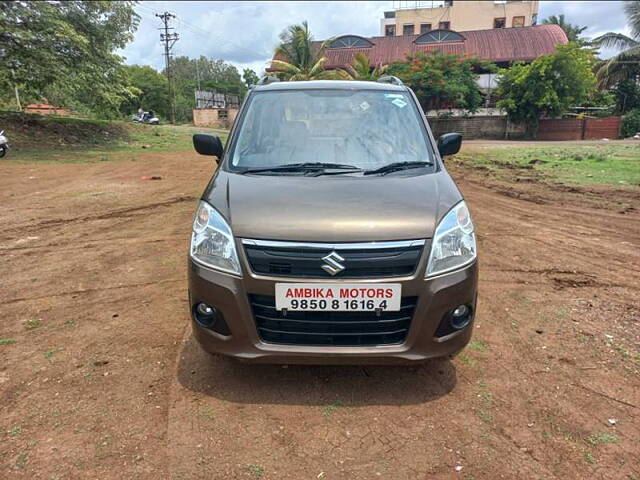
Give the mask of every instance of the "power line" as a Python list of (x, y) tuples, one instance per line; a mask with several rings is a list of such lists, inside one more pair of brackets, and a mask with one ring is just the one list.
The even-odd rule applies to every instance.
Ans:
[(166, 64), (165, 72), (167, 77), (169, 90), (171, 119), (171, 123), (175, 123), (175, 100), (173, 84), (173, 77), (171, 69), (171, 50), (179, 38), (179, 34), (175, 32), (171, 33), (169, 31), (174, 29), (173, 27), (169, 27), (169, 21), (173, 18), (176, 16), (166, 11), (161, 14), (156, 13), (155, 16), (160, 18), (164, 24), (164, 28), (159, 29), (165, 32), (160, 34), (161, 43), (163, 43), (165, 48), (165, 66)]

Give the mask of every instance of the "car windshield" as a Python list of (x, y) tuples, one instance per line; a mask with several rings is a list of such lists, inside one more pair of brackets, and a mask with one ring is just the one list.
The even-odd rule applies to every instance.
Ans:
[(293, 164), (310, 163), (336, 164), (353, 166), (363, 170), (377, 169), (391, 163), (402, 162), (432, 162), (425, 133), (419, 119), (419, 113), (413, 100), (408, 93), (400, 91), (368, 90), (330, 90), (310, 89), (257, 92), (252, 95), (231, 152), (231, 170), (267, 168)]

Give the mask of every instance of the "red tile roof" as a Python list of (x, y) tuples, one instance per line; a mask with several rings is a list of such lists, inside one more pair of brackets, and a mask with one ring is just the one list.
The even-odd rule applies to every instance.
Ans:
[(466, 38), (464, 42), (430, 44), (424, 45), (415, 44), (414, 40), (421, 35), (403, 36), (375, 37), (367, 39), (375, 45), (368, 48), (328, 48), (325, 53), (327, 60), (324, 68), (335, 68), (344, 67), (353, 63), (354, 56), (359, 52), (364, 52), (369, 56), (371, 64), (388, 64), (405, 59), (406, 55), (437, 50), (447, 53), (474, 56), (493, 62), (531, 61), (540, 56), (554, 52), (556, 45), (569, 43), (567, 37), (563, 30), (557, 25), (541, 25), (527, 27), (481, 30), (458, 32)]

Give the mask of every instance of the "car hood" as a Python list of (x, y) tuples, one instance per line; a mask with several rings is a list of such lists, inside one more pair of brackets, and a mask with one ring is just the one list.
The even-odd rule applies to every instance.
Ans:
[(422, 175), (393, 174), (386, 176), (357, 177), (345, 175), (312, 177), (290, 176), (243, 175), (220, 171), (210, 184), (203, 197), (228, 220), (235, 237), (242, 238), (325, 242), (352, 242), (421, 239), (432, 237), (438, 221), (451, 207), (461, 200), (462, 196), (446, 171)]

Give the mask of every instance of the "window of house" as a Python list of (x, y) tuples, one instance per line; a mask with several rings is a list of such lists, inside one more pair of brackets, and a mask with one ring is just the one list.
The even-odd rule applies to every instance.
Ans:
[(385, 28), (385, 36), (395, 36), (395, 25), (386, 25)]
[(460, 34), (456, 32), (449, 31), (443, 30), (434, 30), (421, 35), (413, 42), (419, 45), (422, 44), (444, 43), (459, 42), (464, 42), (465, 38)]
[(403, 27), (403, 35), (413, 35), (414, 33), (414, 25), (412, 24), (404, 24)]
[(420, 26), (420, 34), (428, 33), (428, 32), (432, 30), (432, 24), (430, 23), (421, 23)]
[(439, 29), (442, 30), (450, 30), (451, 28), (451, 22), (447, 21), (442, 21), (444, 22), (439, 22)]
[(444, 0), (444, 7), (452, 7), (453, 5), (453, 0)]
[(506, 26), (506, 18), (504, 17), (497, 17), (499, 18), (494, 18), (494, 28), (505, 28)]
[(353, 35), (344, 35), (333, 40), (329, 46), (329, 48), (354, 48), (352, 47), (367, 48), (373, 45), (370, 41), (365, 38), (359, 36)]
[(513, 19), (512, 23), (512, 27), (524, 27), (525, 19), (525, 17), (523, 16), (514, 16)]

